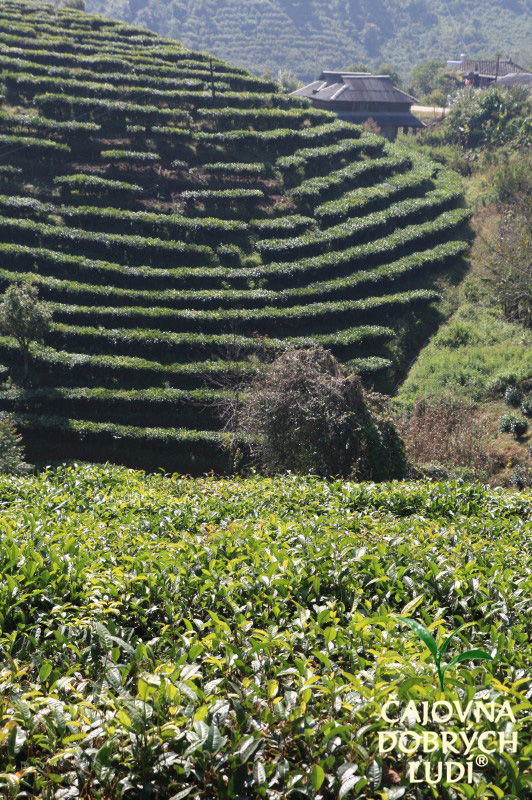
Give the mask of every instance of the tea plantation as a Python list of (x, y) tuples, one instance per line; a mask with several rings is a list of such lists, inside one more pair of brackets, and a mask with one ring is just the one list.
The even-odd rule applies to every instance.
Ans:
[[(276, 84), (139, 28), (47, 4), (4, 0), (0, 4), (0, 67), (4, 98), (0, 118), (0, 284), (31, 278), (53, 310), (53, 324), (43, 343), (33, 347), (32, 389), (22, 392), (13, 386), (0, 392), (0, 410), (15, 412), (32, 460), (76, 458), (199, 473), (220, 465), (218, 424), (211, 405), (230, 375), (247, 375), (254, 369), (249, 355), (320, 343), (371, 380), (389, 387), (434, 324), (435, 280), (447, 270), (459, 270), (467, 216), (457, 178), (375, 136), (279, 92)], [(13, 339), (0, 338), (0, 361), (19, 381), (20, 359)]]
[[(389, 798), (457, 800), (530, 797), (532, 742), (532, 616), (531, 496), (467, 484), (359, 484), (303, 478), (224, 480), (148, 476), (119, 467), (70, 466), (31, 477), (0, 477), (0, 791), (5, 798), (161, 798)], [(395, 697), (403, 710), (412, 699), (418, 707), (444, 699), (465, 707), (481, 698), (494, 705), (496, 721), (453, 718), (444, 725), (409, 720), (392, 726), (382, 716), (383, 704)], [(467, 756), (462, 742), (456, 755), (379, 753), (379, 733), (390, 731), (466, 733), (473, 745)], [(494, 660), (468, 660), (448, 668), (442, 695), (429, 650), (396, 615), (414, 618), (429, 628), (439, 643), (463, 622), (469, 624), (452, 639), (444, 663), (472, 648), (485, 650)], [(408, 781), (408, 763), (423, 758), (432, 774), (441, 758), (472, 764), (471, 780), (433, 785)], [(480, 767), (480, 735), (491, 753)], [(499, 734), (507, 741), (499, 753)]]

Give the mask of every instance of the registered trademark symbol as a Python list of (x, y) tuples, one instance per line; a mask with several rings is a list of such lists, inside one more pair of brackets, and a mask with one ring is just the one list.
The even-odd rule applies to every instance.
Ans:
[(481, 768), (485, 767), (488, 763), (488, 758), (484, 755), (480, 755), (476, 757), (475, 762), (476, 760), (476, 765)]

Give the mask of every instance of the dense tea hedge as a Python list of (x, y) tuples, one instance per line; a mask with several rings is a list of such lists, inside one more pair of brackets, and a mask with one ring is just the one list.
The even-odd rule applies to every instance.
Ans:
[(426, 221), (451, 208), (462, 200), (461, 186), (456, 186), (456, 181), (452, 181), (446, 186), (441, 186), (420, 198), (409, 198), (393, 204), (384, 210), (368, 213), (363, 217), (339, 224), (324, 231), (310, 233), (291, 239), (259, 241), (256, 246), (266, 260), (288, 260), (331, 250), (338, 250), (350, 245), (393, 232), (399, 220), (406, 224)]
[(85, 195), (99, 195), (103, 194), (112, 196), (129, 195), (138, 195), (142, 194), (143, 190), (141, 186), (121, 181), (111, 180), (92, 175), (82, 174), (75, 174), (71, 175), (54, 177), (54, 184), (60, 188), (61, 194), (68, 197), (74, 194)]
[(273, 307), (206, 310), (186, 309), (182, 310), (159, 307), (144, 308), (131, 306), (114, 308), (102, 306), (97, 308), (53, 303), (54, 319), (78, 325), (102, 325), (106, 327), (154, 327), (166, 331), (230, 331), (235, 324), (250, 332), (255, 331), (269, 335), (293, 333), (298, 330), (311, 335), (313, 330), (318, 332), (325, 325), (332, 326), (333, 330), (343, 323), (350, 323), (355, 313), (360, 320), (371, 321), (378, 320), (393, 312), (401, 313), (410, 308), (420, 308), (438, 299), (440, 295), (435, 291), (419, 289), (408, 292), (350, 301), (312, 302), (305, 305), (296, 305), (288, 307)]
[[(111, 466), (77, 464), (33, 476), (1, 476), (0, 565), (0, 645), (2, 650), (0, 714), (8, 726), (0, 790), (37, 797), (65, 794), (120, 800), (123, 786), (146, 787), (161, 800), (249, 797), (402, 798), (414, 792), (422, 800), (436, 796), (434, 787), (412, 786), (408, 772), (416, 757), (396, 751), (384, 754), (378, 738), (391, 730), (381, 711), (389, 700), (401, 716), (411, 702), (419, 714), (441, 711), (442, 696), (428, 650), (398, 617), (414, 617), (442, 643), (461, 625), (468, 625), (450, 641), (446, 655), (445, 698), (459, 711), (444, 722), (418, 723), (413, 717), (393, 727), (408, 737), (428, 732), (452, 742), (465, 734), (471, 746), (472, 783), (440, 781), (438, 797), (477, 800), (488, 796), (526, 799), (530, 784), (530, 698), (531, 495), (462, 482), (358, 483), (293, 476), (221, 480), (145, 474)], [(186, 470), (201, 472), (217, 455), (218, 433), (97, 423), (62, 416), (19, 414), (19, 423), (37, 451), (54, 458), (59, 442), (88, 459), (106, 447), (117, 461), (171, 464), (171, 452), (181, 448)], [(492, 658), (460, 664), (460, 655), (470, 648), (485, 650)], [(442, 756), (439, 748), (423, 755), (432, 777)], [(480, 700), (501, 719), (497, 724), (473, 709)], [(503, 736), (503, 755), (486, 760), (481, 748), (495, 747)], [(512, 749), (513, 732), (522, 745)]]
[(35, 162), (41, 162), (44, 160), (59, 160), (70, 152), (70, 148), (65, 144), (58, 143), (48, 139), (44, 139), (10, 135), (0, 134), (0, 161), (8, 160), (9, 161), (22, 159), (27, 160), (31, 159)]
[[(156, 468), (159, 455), (168, 469), (221, 467), (213, 408), (202, 411), (204, 400), (216, 401), (220, 389), (254, 374), (257, 359), (270, 359), (284, 348), (323, 345), (364, 376), (366, 383), (388, 389), (399, 376), (405, 360), (395, 335), (415, 322), (417, 338), (433, 324), (434, 282), (444, 269), (457, 269), (466, 249), (464, 242), (468, 212), (462, 208), (458, 181), (373, 134), (279, 91), (276, 83), (131, 26), (28, 0), (0, 0), (0, 79), (8, 97), (0, 112), (0, 289), (15, 281), (32, 280), (53, 311), (53, 321), (43, 343), (32, 345), (32, 384), (26, 392), (0, 385), (0, 411), (14, 411), (34, 452), (52, 435), (58, 457), (82, 454)], [(15, 340), (0, 339), (0, 365), (15, 382), (21, 377)]]
[(0, 216), (0, 231), (4, 237), (26, 242), (33, 241), (39, 244), (55, 245), (69, 252), (76, 253), (81, 250), (91, 256), (108, 256), (125, 259), (133, 264), (153, 264), (164, 263), (167, 258), (172, 257), (179, 263), (184, 261), (190, 263), (214, 263), (215, 255), (209, 247), (174, 241), (167, 241), (139, 236), (93, 233), (76, 229), (66, 228), (25, 220), (16, 220)]
[(182, 110), (159, 108), (155, 106), (142, 105), (124, 102), (48, 93), (41, 95), (37, 95), (34, 99), (37, 108), (46, 115), (51, 116), (57, 115), (61, 119), (68, 119), (80, 115), (97, 117), (100, 125), (105, 125), (108, 130), (123, 130), (127, 121), (132, 121), (155, 125), (170, 121), (183, 124), (190, 120), (188, 112)]
[(385, 155), (385, 145), (382, 139), (366, 132), (354, 137), (356, 129), (351, 131), (351, 137), (341, 142), (321, 147), (301, 148), (292, 155), (278, 158), (275, 165), (282, 171), (287, 181), (293, 183), (298, 175), (305, 177), (326, 174), (331, 171), (359, 159), (365, 155), (377, 158)]

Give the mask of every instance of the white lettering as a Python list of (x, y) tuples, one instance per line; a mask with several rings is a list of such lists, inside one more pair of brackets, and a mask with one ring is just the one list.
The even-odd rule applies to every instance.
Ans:
[(458, 718), (462, 723), (466, 721), (469, 718), (473, 704), (473, 701), (470, 701), (465, 708), (465, 709), (461, 706), (460, 702), (455, 700), (453, 704), (456, 710)]
[(422, 721), (415, 703), (412, 699), (407, 705), (405, 710), (400, 718), (400, 722), (403, 723), (409, 720), (410, 716), (411, 718), (420, 725)]
[(465, 746), (465, 751), (464, 755), (468, 755), (476, 742), (478, 737), (478, 732), (474, 731), (469, 738), (467, 732), (461, 732), (460, 737), (462, 741)]
[[(412, 731), (408, 732), (404, 732), (399, 735), (398, 743), (399, 751), (407, 755), (411, 755), (417, 751), (420, 746), (422, 742), (422, 736), (415, 732)], [(408, 747), (408, 741), (410, 737), (414, 742), (413, 746)]]
[[(484, 731), (478, 738), (478, 746), (481, 751), (486, 754), (491, 754), (496, 752), (496, 747), (488, 748), (484, 742), (489, 739), (494, 737), (496, 733), (495, 731)], [(468, 754), (469, 750), (465, 753)]]
[(423, 778), (417, 779), (418, 766), (419, 767), (421, 762), (416, 762), (410, 761), (408, 764), (408, 779), (411, 784), (418, 783), (423, 783)]
[(399, 721), (399, 718), (390, 718), (388, 715), (388, 711), (391, 706), (396, 706), (398, 705), (397, 701), (392, 700), (385, 703), (381, 710), (381, 716), (387, 723), (393, 724)]
[(450, 731), (442, 731), (442, 745), (443, 753), (447, 754), (451, 752), (457, 754), (460, 752), (459, 748), (453, 746), (457, 743), (459, 738), (458, 734), (454, 732)]
[(499, 732), (499, 752), (501, 753), (506, 750), (505, 744), (511, 744), (510, 752), (516, 753), (518, 750), (518, 735), (517, 731), (513, 731), (511, 735), (511, 739), (507, 739), (504, 732)]
[(481, 701), (477, 701), (475, 708), (475, 718), (478, 723), (481, 719), (482, 715), (489, 721), (494, 723), (495, 717), (495, 705), (493, 701), (486, 705), (486, 704)]
[[(379, 751), (381, 755), (391, 752), (397, 745), (397, 734), (393, 732), (387, 732), (379, 731), (378, 738), (378, 745)], [(390, 745), (386, 747), (385, 744), (386, 739), (392, 741)]]
[[(456, 783), (460, 781), (464, 777), (466, 770), (465, 766), (459, 762), (450, 762), (446, 762), (446, 779), (448, 783)], [(459, 773), (453, 777), (453, 771), (456, 767)]]
[(428, 753), (434, 752), (440, 748), (440, 742), (439, 737), (437, 733), (433, 731), (429, 731), (423, 733), (423, 752)]
[[(434, 722), (444, 723), (449, 721), (453, 715), (453, 709), (451, 704), (447, 701), (437, 701), (432, 708), (432, 718)], [(438, 713), (438, 708), (443, 708), (445, 712), (443, 716)]]
[(496, 720), (497, 724), (502, 718), (507, 717), (511, 722), (515, 723), (516, 719), (509, 701), (504, 701), (504, 702), (497, 716)]

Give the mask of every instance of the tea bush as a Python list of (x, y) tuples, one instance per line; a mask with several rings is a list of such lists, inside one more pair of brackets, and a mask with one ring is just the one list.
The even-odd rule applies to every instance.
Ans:
[(520, 408), (523, 415), (527, 417), (532, 417), (532, 398), (529, 397), (522, 400)]
[(504, 414), (499, 419), (499, 428), (501, 432), (512, 433), (517, 440), (526, 433), (528, 429), (528, 421), (513, 414)]
[(514, 407), (518, 407), (522, 398), (522, 393), (517, 386), (508, 386), (504, 393), (504, 397), (505, 401), (509, 406)]
[[(465, 725), (455, 716), (443, 726), (450, 734), (476, 736), (471, 751), (473, 783), (441, 781), (436, 791), (442, 800), (482, 800), (485, 796), (526, 798), (530, 786), (531, 650), (529, 599), (532, 590), (530, 542), (531, 493), (510, 493), (463, 482), (363, 484), (288, 476), (272, 479), (223, 480), (152, 476), (115, 467), (75, 465), (29, 477), (1, 476), (0, 559), (0, 786), (6, 797), (87, 796), (96, 800), (151, 796), (159, 800), (250, 797), (302, 797), (408, 797), (414, 787), (420, 800), (434, 797), (434, 787), (409, 784), (407, 766), (411, 758), (396, 751), (381, 755), (377, 736), (391, 729), (380, 713), (387, 700), (431, 705), (443, 699), (463, 704), (482, 699), (499, 711), (506, 700), (515, 711), (518, 746), (514, 752), (505, 714), (498, 723), (472, 716)], [(485, 650), (494, 659), (454, 664), (446, 673), (445, 695), (440, 690), (428, 650), (397, 616), (419, 619), (439, 642), (464, 622), (469, 625), (451, 640), (446, 663), (470, 647)], [(477, 766), (478, 736), (494, 729), (508, 740), (502, 755), (489, 756), (486, 766)], [(422, 734), (428, 728), (412, 719), (393, 728)], [(441, 757), (439, 750), (424, 755), (432, 773)], [(430, 722), (428, 729), (438, 734), (442, 727)], [(144, 445), (161, 446), (154, 437)]]

